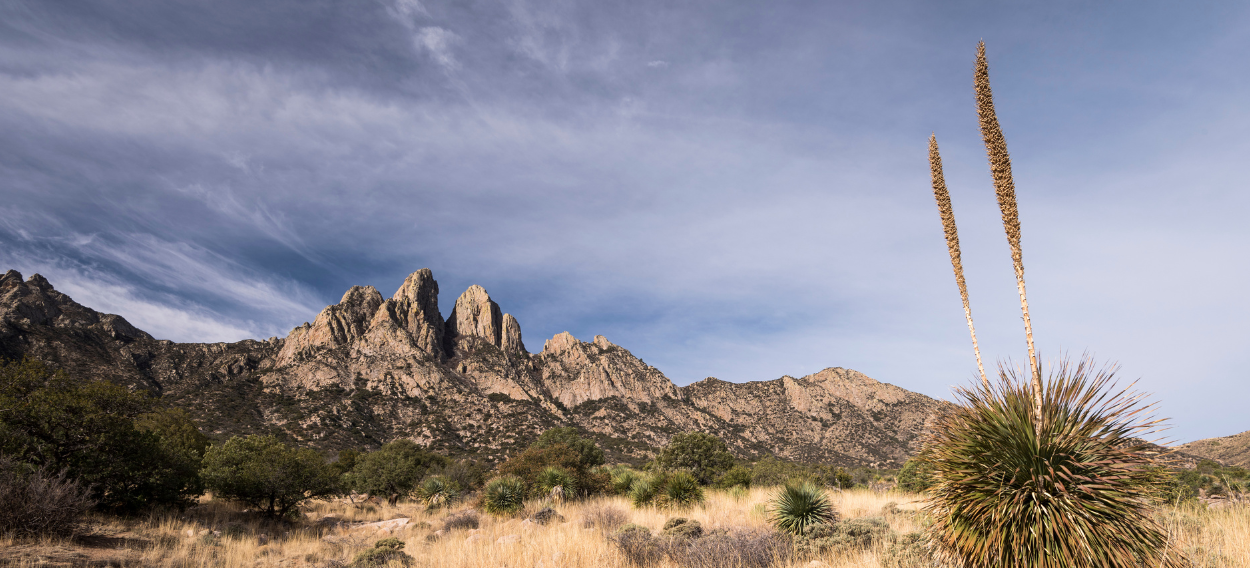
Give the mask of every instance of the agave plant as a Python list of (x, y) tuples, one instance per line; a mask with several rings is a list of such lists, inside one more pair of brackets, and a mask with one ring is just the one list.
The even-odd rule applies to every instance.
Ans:
[(1114, 367), (1096, 371), (1088, 358), (1074, 364), (1060, 363), (1042, 388), (1041, 413), (1037, 414), (1030, 372), (1000, 367), (998, 386), (955, 389), (962, 404), (938, 419), (925, 450), (934, 475), (927, 509), (934, 520), (930, 534), (939, 551), (965, 568), (1069, 568), (1173, 566), (1178, 562), (1163, 555), (1168, 536), (1152, 516), (1150, 499), (1160, 482), (1151, 469), (1152, 459), (1140, 437), (1152, 433), (1160, 422), (1147, 417), (1153, 405), (1142, 405), (1142, 395), (1114, 388)]
[(510, 475), (492, 479), (485, 487), (483, 493), (483, 507), (486, 512), (495, 515), (506, 515), (514, 513), (522, 508), (526, 491), (525, 483), (519, 478)]
[(831, 524), (836, 521), (837, 514), (823, 491), (809, 482), (786, 483), (770, 503), (771, 516), (770, 520), (779, 530), (794, 535), (803, 535), (814, 526), (821, 524)]
[(424, 480), (417, 490), (417, 495), (431, 510), (453, 502), (459, 497), (459, 488), (457, 483), (442, 475), (437, 475)]

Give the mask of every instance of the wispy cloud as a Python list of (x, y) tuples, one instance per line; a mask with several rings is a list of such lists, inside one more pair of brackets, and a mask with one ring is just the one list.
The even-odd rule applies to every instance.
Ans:
[(452, 51), (452, 46), (462, 40), (458, 35), (448, 30), (434, 26), (427, 26), (419, 29), (413, 38), (418, 47), (428, 52), (431, 58), (446, 70), (454, 70), (458, 65)]

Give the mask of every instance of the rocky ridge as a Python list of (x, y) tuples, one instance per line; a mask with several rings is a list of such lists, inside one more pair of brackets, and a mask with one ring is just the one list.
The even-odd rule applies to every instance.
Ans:
[(918, 449), (919, 438), (934, 415), (947, 403), (877, 381), (850, 369), (832, 368), (804, 377), (734, 384), (712, 378), (679, 388), (660, 372), (600, 335), (586, 343), (565, 332), (548, 339), (536, 355), (526, 351), (517, 319), (501, 310), (482, 287), (473, 285), (460, 296), (447, 319), (438, 312), (438, 285), (429, 269), (413, 272), (388, 300), (372, 287), (351, 287), (340, 300), (282, 338), (206, 344), (159, 341), (116, 315), (99, 313), (78, 304), (37, 274), (26, 280), (12, 269), (0, 279), (0, 357), (35, 357), (74, 374), (103, 378), (149, 391), (192, 412), (206, 432), (217, 436), (266, 431), (322, 449), (373, 447), (403, 436), (453, 454), (475, 455), (493, 462), (526, 445), (544, 428), (572, 424), (595, 436), (613, 460), (634, 461), (646, 458), (675, 433), (696, 430), (720, 435), (739, 457), (751, 458), (769, 454), (788, 459), (895, 468)]

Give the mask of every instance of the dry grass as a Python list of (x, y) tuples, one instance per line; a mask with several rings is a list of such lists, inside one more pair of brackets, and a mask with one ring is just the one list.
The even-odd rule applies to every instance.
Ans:
[[(447, 516), (466, 507), (428, 512), (419, 503), (362, 507), (340, 502), (317, 502), (304, 509), (305, 521), (289, 525), (261, 522), (224, 503), (208, 501), (184, 514), (159, 515), (133, 520), (93, 518), (88, 537), (26, 540), (0, 539), (0, 564), (19, 566), (80, 566), (87, 565), (255, 568), (263, 567), (344, 566), (376, 541), (392, 535), (402, 540), (414, 566), (458, 568), (626, 568), (628, 564), (600, 528), (587, 527), (583, 517), (602, 515), (605, 508), (616, 508), (631, 522), (658, 532), (666, 520), (676, 515), (698, 520), (705, 528), (762, 527), (767, 525), (765, 505), (776, 489), (754, 489), (738, 497), (725, 492), (709, 492), (706, 505), (681, 512), (652, 509), (634, 510), (625, 498), (611, 497), (555, 506), (567, 521), (543, 526), (524, 523), (521, 517), (504, 519), (483, 515), (479, 530), (455, 530), (431, 540)], [(1229, 568), (1250, 566), (1250, 509), (1241, 506), (1211, 511), (1198, 505), (1167, 509), (1162, 516), (1177, 548), (1190, 556), (1199, 568)], [(831, 500), (844, 519), (883, 515), (900, 534), (920, 530), (919, 497), (902, 493), (855, 490), (832, 493)], [(879, 568), (878, 549), (858, 553), (799, 559), (780, 565), (790, 568), (806, 567), (815, 559), (832, 568)], [(408, 526), (390, 535), (351, 525), (400, 517), (411, 518)], [(317, 522), (329, 514), (345, 523)], [(514, 543), (497, 541), (513, 534), (520, 538)], [(526, 510), (532, 513), (543, 504), (531, 503)]]

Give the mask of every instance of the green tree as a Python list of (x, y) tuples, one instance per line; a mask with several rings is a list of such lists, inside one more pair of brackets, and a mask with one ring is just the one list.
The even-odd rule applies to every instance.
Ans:
[(304, 500), (336, 494), (340, 487), (337, 473), (321, 454), (315, 450), (290, 448), (272, 436), (250, 435), (246, 437), (233, 437), (222, 445), (212, 447), (205, 453), (201, 474), (207, 487), (223, 498), (237, 500), (263, 511), (267, 516), (280, 518), (290, 515), (298, 504)]
[(898, 476), (899, 487), (907, 491), (919, 493), (925, 491), (933, 484), (932, 473), (932, 466), (922, 458), (916, 457), (906, 461)]
[(432, 468), (442, 469), (451, 463), (448, 458), (422, 448), (409, 439), (399, 439), (385, 445), (378, 450), (360, 456), (350, 473), (345, 476), (348, 485), (358, 492), (376, 495), (386, 495), (390, 504), (394, 505), (400, 497), (410, 494)]
[(602, 449), (597, 446), (594, 441), (581, 436), (578, 429), (574, 427), (551, 428), (544, 432), (532, 446), (536, 448), (545, 448), (559, 444), (566, 446), (578, 455), (578, 469), (585, 469), (605, 464), (605, 455)]
[(716, 436), (700, 432), (689, 432), (675, 435), (665, 447), (661, 449), (655, 460), (656, 465), (665, 470), (688, 470), (701, 484), (706, 485), (711, 483), (734, 465), (734, 458), (723, 441)]
[(134, 512), (155, 505), (185, 505), (203, 491), (197, 473), (205, 441), (186, 413), (159, 407), (159, 401), (143, 391), (133, 391), (107, 381), (85, 380), (50, 370), (44, 363), (30, 359), (0, 365), (0, 452), (24, 463), (54, 471), (66, 471), (68, 476), (92, 488), (92, 495), (99, 509), (117, 512)]

